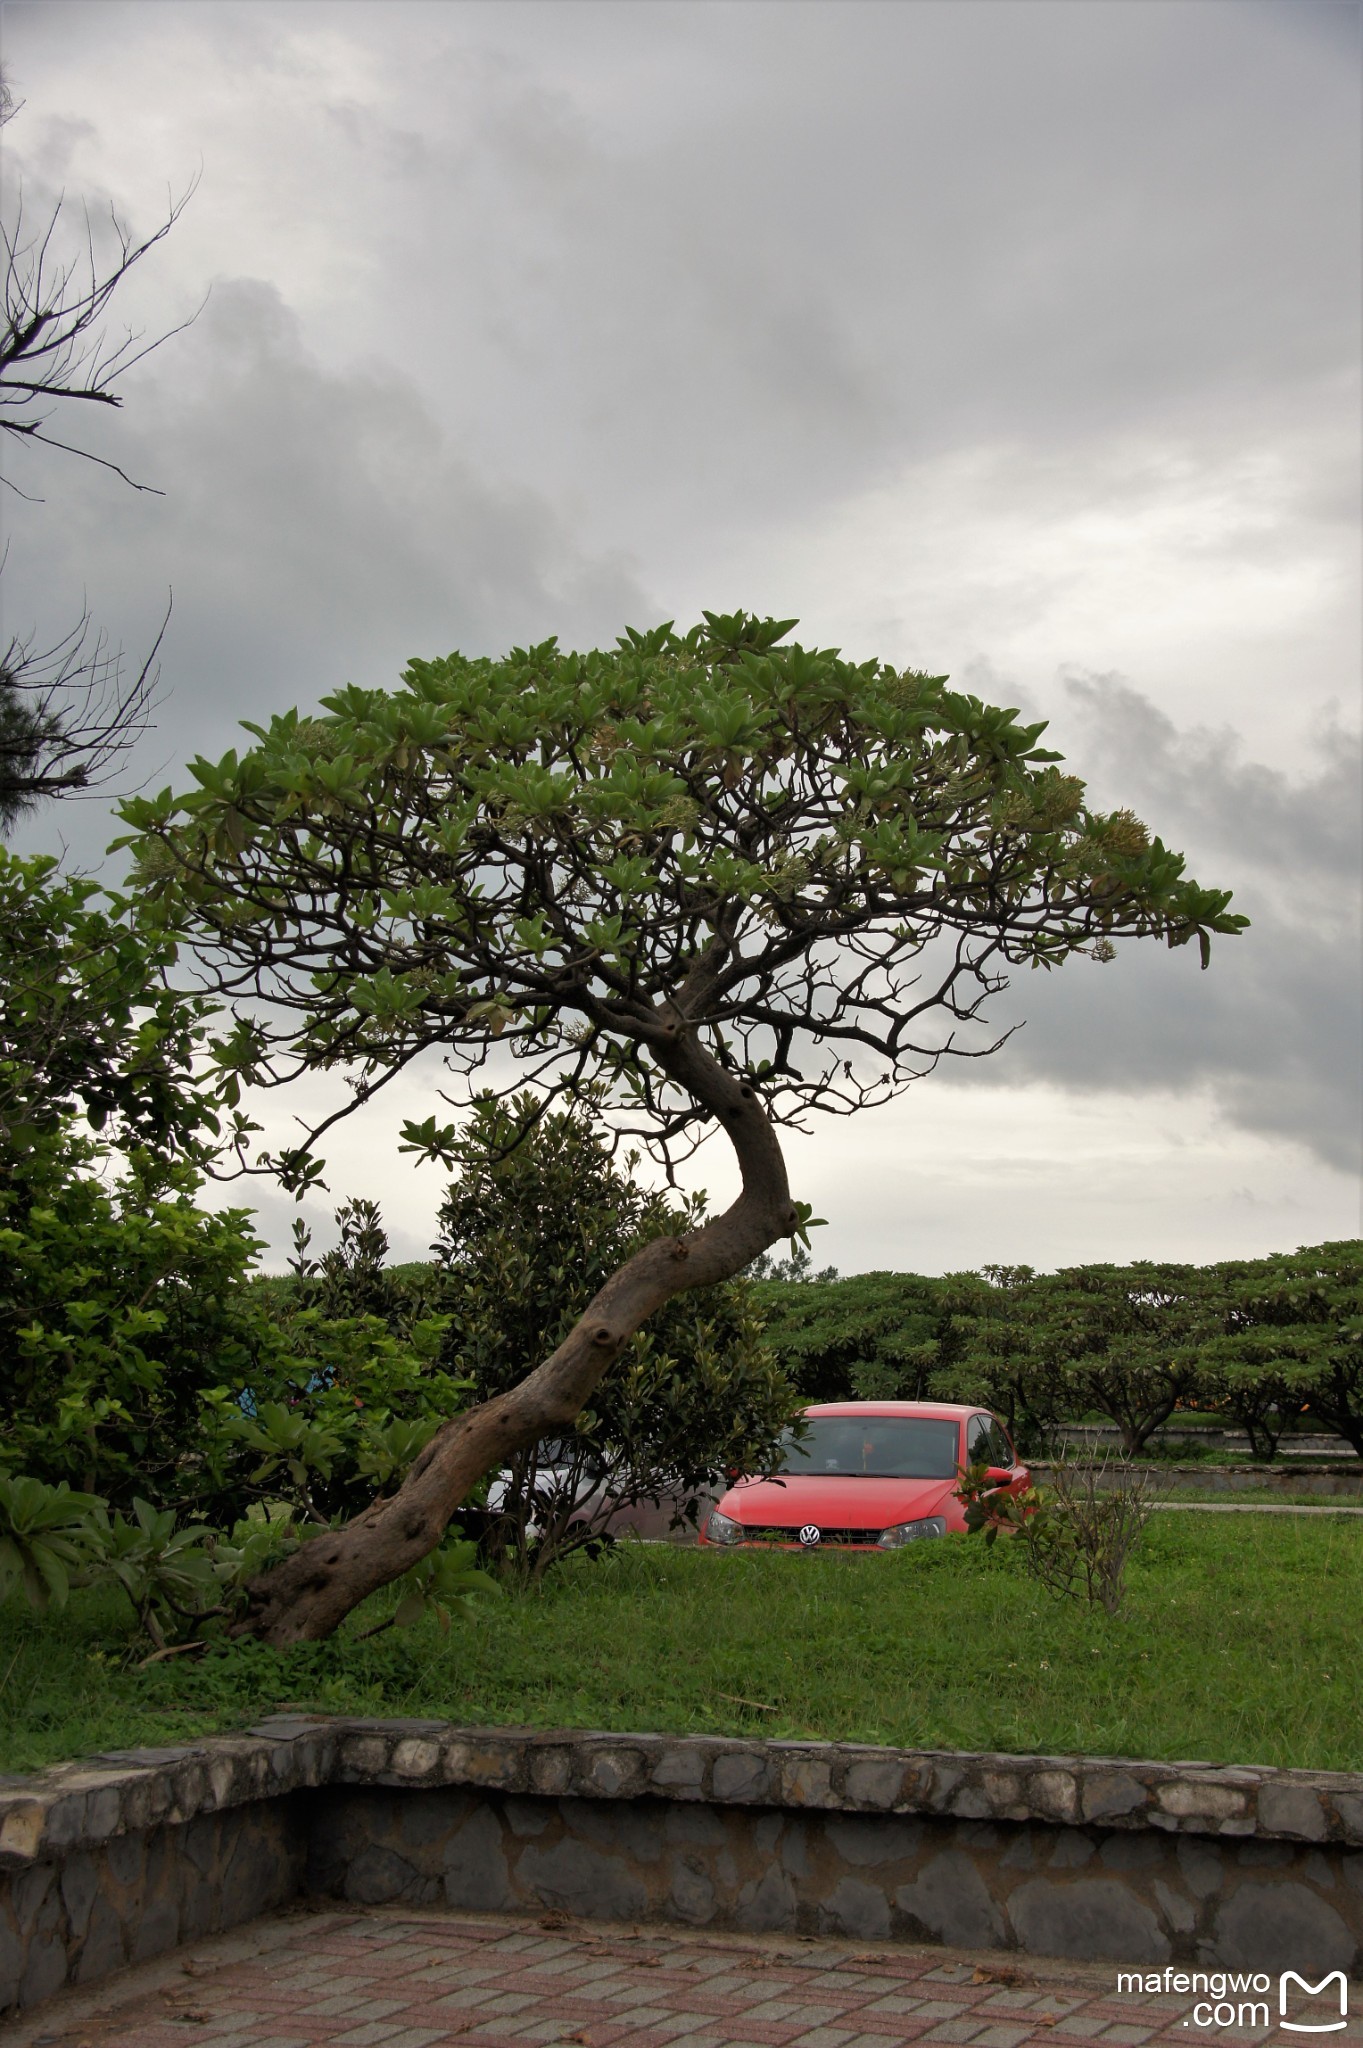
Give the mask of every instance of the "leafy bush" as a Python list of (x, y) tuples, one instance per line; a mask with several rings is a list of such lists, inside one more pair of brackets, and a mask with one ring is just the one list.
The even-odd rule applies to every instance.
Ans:
[[(500, 1567), (534, 1579), (571, 1549), (598, 1545), (611, 1508), (679, 1496), (681, 1514), (694, 1520), (700, 1495), (731, 1471), (763, 1469), (800, 1399), (765, 1346), (750, 1284), (737, 1280), (675, 1297), (631, 1341), (565, 1439), (512, 1454), (505, 1488), (482, 1518), (482, 1549)], [(634, 1183), (580, 1113), (545, 1114), (518, 1144), (514, 1138), (529, 1106), (481, 1101), (457, 1143), (459, 1173), (439, 1214), (439, 1301), (449, 1323), (442, 1355), (449, 1368), (471, 1379), (482, 1400), (513, 1387), (560, 1342), (605, 1280), (640, 1241), (693, 1228), (702, 1210), (697, 1200), (678, 1208)]]
[(160, 982), (175, 949), (146, 900), (111, 897), (87, 878), (63, 876), (52, 857), (21, 858), (0, 846), (0, 1169), (13, 1213), (66, 1177), (73, 1159), (93, 1149), (72, 1136), (78, 1119), (107, 1147), (141, 1159), (146, 1166), (203, 1157), (245, 1127), (234, 1105), (193, 1080), (194, 1060), (208, 1051), (226, 1069), (236, 1056), (226, 1043), (211, 1048), (207, 1036), (210, 1002), (171, 994)]
[[(465, 1387), (436, 1362), (446, 1325), (439, 1317), (417, 1317), (400, 1337), (380, 1315), (330, 1315), (297, 1292), (283, 1300), (250, 1280), (260, 1248), (245, 1211), (205, 1212), (193, 1206), (193, 1175), (181, 1169), (178, 1189), (159, 1198), (134, 1170), (111, 1187), (79, 1169), (0, 1231), (0, 1351), (10, 1368), (0, 1381), (0, 1459), (51, 1484), (65, 1480), (127, 1509), (137, 1494), (229, 1527), (255, 1499), (286, 1498), (313, 1520), (354, 1511), (405, 1470), (441, 1421), (458, 1410)], [(0, 1219), (12, 1212), (0, 1195)]]
[(1017, 1539), (1028, 1570), (1053, 1595), (1101, 1605), (1108, 1614), (1116, 1614), (1122, 1604), (1126, 1564), (1148, 1520), (1154, 1496), (1150, 1474), (1123, 1461), (1080, 1462), (1063, 1455), (1054, 1461), (1050, 1488), (1029, 1488), (1018, 1496), (997, 1491), (985, 1466), (977, 1465), (962, 1474), (956, 1492), (966, 1505), (966, 1526), (971, 1533), (983, 1533), (987, 1547), (1004, 1531)]
[(28, 1205), (0, 1193), (0, 1352), (8, 1368), (0, 1379), (0, 1443), (6, 1460), (51, 1483), (66, 1480), (126, 1505), (137, 1491), (168, 1501), (185, 1500), (195, 1489), (205, 1390), (229, 1377), (245, 1385), (256, 1372), (269, 1327), (250, 1309), (244, 1282), (259, 1249), (245, 1212), (204, 1213), (191, 1202), (192, 1178), (182, 1174), (178, 1188), (158, 1195), (134, 1169), (109, 1188), (84, 1162), (76, 1161), (39, 1204)]
[(65, 1605), (73, 1578), (85, 1569), (96, 1543), (94, 1515), (103, 1505), (95, 1495), (74, 1492), (63, 1482), (54, 1488), (30, 1476), (0, 1474), (0, 1603), (17, 1588), (22, 1589), (30, 1605), (40, 1610)]

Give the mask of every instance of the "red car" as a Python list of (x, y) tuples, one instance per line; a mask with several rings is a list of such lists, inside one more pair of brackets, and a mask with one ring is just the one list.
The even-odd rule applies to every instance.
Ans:
[(954, 1493), (959, 1467), (983, 1463), (992, 1468), (1001, 1490), (1020, 1494), (1030, 1483), (1029, 1471), (1019, 1463), (1005, 1427), (992, 1414), (970, 1406), (930, 1402), (879, 1401), (821, 1404), (804, 1410), (808, 1431), (801, 1441), (786, 1440), (782, 1464), (772, 1476), (739, 1479), (704, 1520), (700, 1542), (717, 1546), (756, 1545), (806, 1549), (824, 1546), (893, 1549), (920, 1539), (964, 1530), (964, 1509)]

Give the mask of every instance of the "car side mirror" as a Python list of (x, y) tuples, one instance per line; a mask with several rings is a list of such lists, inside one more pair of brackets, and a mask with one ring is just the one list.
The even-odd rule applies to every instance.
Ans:
[(1011, 1483), (1014, 1475), (1012, 1469), (991, 1465), (985, 1475), (987, 1484), (996, 1487), (1005, 1486)]

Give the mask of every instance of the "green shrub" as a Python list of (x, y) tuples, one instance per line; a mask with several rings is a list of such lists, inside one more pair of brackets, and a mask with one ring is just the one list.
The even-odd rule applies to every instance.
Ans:
[[(694, 1519), (700, 1496), (732, 1471), (762, 1469), (801, 1402), (763, 1340), (751, 1285), (741, 1279), (674, 1297), (632, 1340), (552, 1455), (559, 1481), (550, 1480), (550, 1452), (538, 1444), (511, 1456), (505, 1497), (483, 1518), (482, 1547), (500, 1568), (538, 1578), (552, 1561), (579, 1547), (599, 1548), (609, 1504), (679, 1499), (681, 1513)], [(635, 1183), (581, 1114), (568, 1110), (530, 1121), (528, 1101), (503, 1106), (483, 1099), (457, 1142), (459, 1173), (439, 1213), (439, 1303), (449, 1321), (442, 1355), (450, 1369), (472, 1380), (480, 1400), (508, 1390), (554, 1350), (608, 1277), (641, 1241), (694, 1228), (702, 1209), (696, 1200), (679, 1208)], [(605, 1495), (595, 1509), (581, 1505), (594, 1480)]]

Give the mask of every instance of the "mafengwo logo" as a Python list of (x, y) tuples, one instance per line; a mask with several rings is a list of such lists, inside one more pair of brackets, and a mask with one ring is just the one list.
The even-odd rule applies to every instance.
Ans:
[[(1348, 2024), (1348, 1987), (1343, 1971), (1335, 1971), (1313, 1985), (1296, 1972), (1289, 1970), (1281, 1974), (1279, 1982), (1279, 2026), (1286, 2031), (1304, 2034), (1320, 2034), (1341, 2031)], [(1301, 2011), (1301, 2000), (1325, 1997), (1337, 1985), (1339, 2001), (1339, 2016), (1325, 2019), (1295, 2020), (1287, 2018), (1291, 1987), (1296, 1987), (1295, 2002), (1297, 2011)]]
[[(1161, 1972), (1118, 1973), (1117, 1994), (1195, 1994), (1196, 2001), (1181, 2025), (1197, 2030), (1216, 2031), (1228, 2028), (1270, 2028), (1272, 1980), (1268, 1973), (1210, 1972), (1185, 1972), (1169, 1967)], [(1278, 1978), (1276, 2027), (1287, 2034), (1316, 2036), (1340, 2033), (1348, 2026), (1348, 1984), (1343, 1971), (1333, 1971), (1314, 1983), (1296, 1971), (1286, 1970)]]

